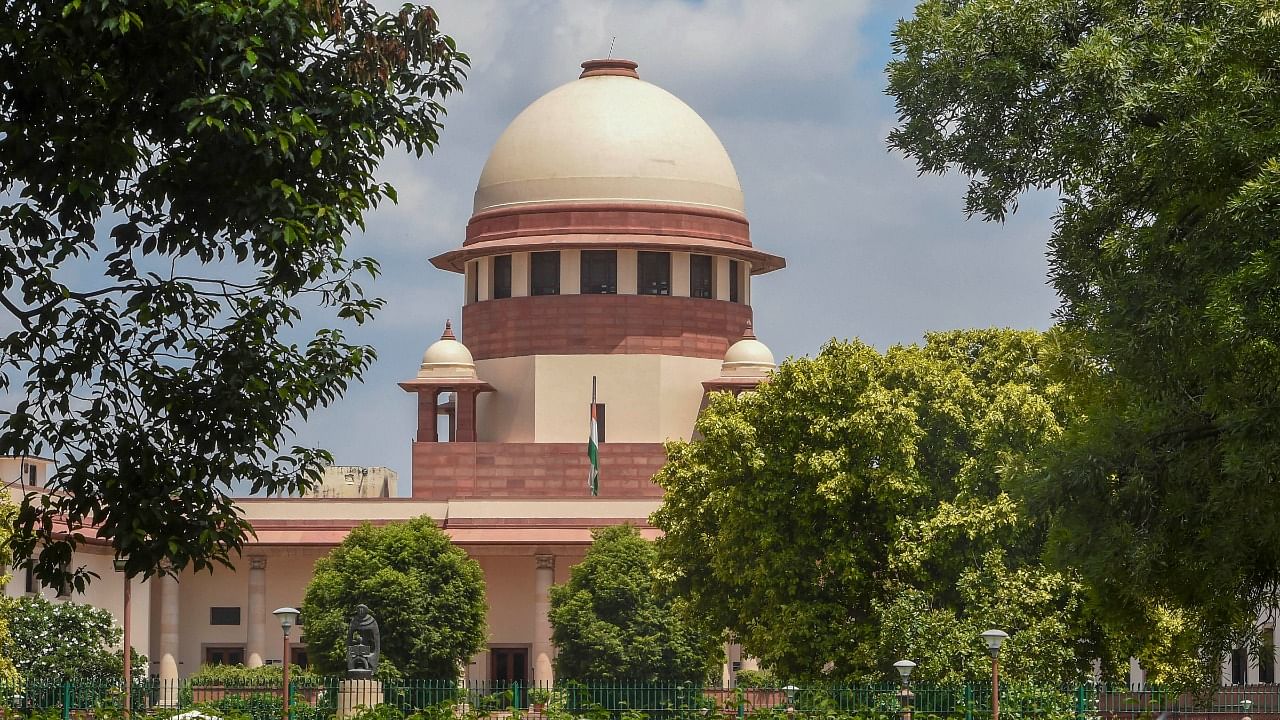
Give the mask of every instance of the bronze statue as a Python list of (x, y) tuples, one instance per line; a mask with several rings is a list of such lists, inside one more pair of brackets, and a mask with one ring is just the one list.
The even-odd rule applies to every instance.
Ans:
[(347, 674), (349, 678), (370, 678), (376, 673), (381, 648), (379, 626), (366, 605), (360, 603), (351, 617), (347, 635)]

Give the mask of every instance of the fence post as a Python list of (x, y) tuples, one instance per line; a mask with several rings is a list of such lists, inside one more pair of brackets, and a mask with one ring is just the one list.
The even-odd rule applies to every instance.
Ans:
[(973, 685), (971, 681), (966, 681), (965, 686), (965, 720), (973, 720)]
[(745, 690), (735, 687), (737, 698), (736, 696), (737, 704), (737, 720), (744, 720), (745, 714)]
[(72, 692), (71, 681), (64, 681), (62, 689), (62, 716), (63, 720), (70, 720), (71, 714)]
[(512, 682), (511, 688), (512, 692), (512, 705), (513, 709), (518, 709), (522, 707), (521, 702), (521, 687), (519, 681), (517, 680)]
[(1082, 683), (1077, 689), (1076, 716), (1076, 720), (1084, 720), (1085, 714), (1085, 687)]

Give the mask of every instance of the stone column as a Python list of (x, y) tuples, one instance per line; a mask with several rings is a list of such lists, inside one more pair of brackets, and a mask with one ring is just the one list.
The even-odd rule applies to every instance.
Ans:
[(477, 438), (476, 421), (476, 403), (477, 391), (467, 388), (455, 392), (455, 409), (456, 435), (454, 439), (458, 442), (476, 442)]
[(267, 560), (265, 556), (249, 556), (248, 593), (246, 608), (247, 633), (245, 662), (247, 667), (258, 667), (263, 665), (267, 653), (265, 619), (266, 607), (266, 568)]
[(440, 391), (433, 389), (424, 390), (417, 392), (418, 404), (418, 417), (417, 442), (438, 442), (437, 399)]
[(178, 579), (171, 575), (162, 575), (158, 580), (160, 609), (159, 626), (159, 673), (160, 689), (159, 704), (168, 707), (176, 707), (178, 703), (178, 687), (179, 677), (178, 660), (180, 649), (180, 597)]
[(538, 686), (550, 686), (554, 679), (552, 660), (554, 652), (552, 641), (552, 630), (549, 618), (550, 606), (549, 591), (554, 582), (555, 557), (551, 555), (536, 555), (534, 610), (534, 629), (532, 649), (533, 659), (533, 675), (531, 679)]

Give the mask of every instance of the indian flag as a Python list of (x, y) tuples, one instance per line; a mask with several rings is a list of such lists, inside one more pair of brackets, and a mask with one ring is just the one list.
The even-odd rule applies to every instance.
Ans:
[(599, 474), (599, 459), (596, 390), (596, 379), (593, 375), (591, 406), (590, 404), (590, 426), (587, 453), (590, 464), (588, 479), (588, 486), (592, 496), (598, 496)]

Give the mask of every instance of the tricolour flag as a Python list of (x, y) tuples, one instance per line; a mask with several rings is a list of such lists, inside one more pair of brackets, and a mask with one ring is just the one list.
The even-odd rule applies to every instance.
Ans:
[(590, 464), (588, 479), (588, 486), (592, 496), (598, 496), (599, 478), (599, 459), (596, 390), (596, 379), (593, 375), (592, 388), (592, 395), (590, 409), (590, 426), (587, 453)]

